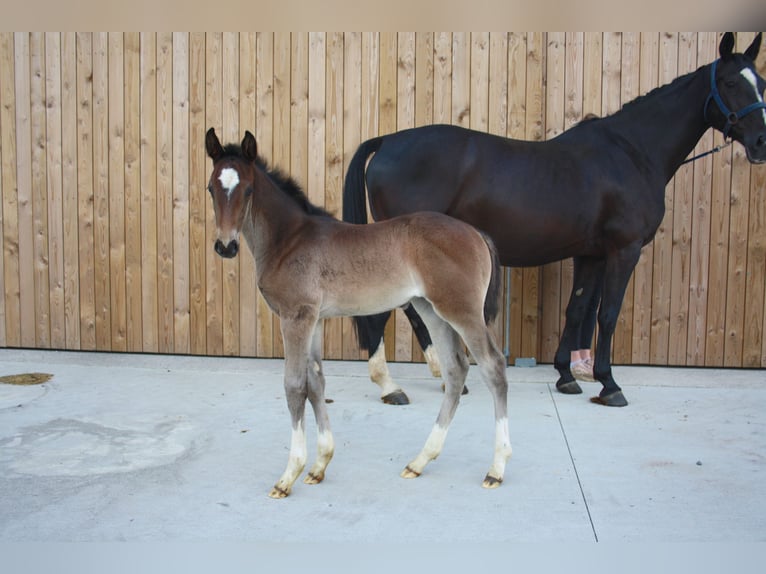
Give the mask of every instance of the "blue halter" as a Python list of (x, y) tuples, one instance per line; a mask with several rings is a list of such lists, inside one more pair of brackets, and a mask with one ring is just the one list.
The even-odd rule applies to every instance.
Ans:
[(730, 111), (723, 101), (719, 93), (716, 83), (716, 71), (717, 63), (721, 60), (715, 60), (711, 66), (711, 92), (708, 96), (705, 103), (704, 112), (705, 120), (709, 122), (707, 115), (708, 106), (711, 100), (714, 100), (720, 111), (726, 118), (726, 123), (722, 131), (725, 139), (727, 138), (731, 127), (748, 114), (759, 109), (766, 109), (766, 103), (762, 101), (753, 103), (735, 112)]

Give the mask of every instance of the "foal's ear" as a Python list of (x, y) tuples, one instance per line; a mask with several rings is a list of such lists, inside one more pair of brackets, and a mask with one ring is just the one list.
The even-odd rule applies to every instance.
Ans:
[(207, 132), (205, 140), (207, 155), (208, 153), (209, 157), (215, 161), (223, 154), (223, 149), (218, 138), (215, 133), (214, 128), (211, 127)]
[(719, 54), (722, 59), (725, 59), (732, 55), (734, 47), (735, 41), (734, 34), (731, 32), (726, 32), (723, 37), (719, 45)]
[(758, 55), (761, 43), (762, 36), (762, 32), (759, 32), (755, 37), (753, 41), (750, 45), (745, 52), (745, 55), (754, 61)]
[(242, 150), (243, 154), (247, 160), (251, 161), (255, 161), (257, 157), (257, 144), (254, 136), (250, 131), (246, 131), (243, 139), (241, 145)]

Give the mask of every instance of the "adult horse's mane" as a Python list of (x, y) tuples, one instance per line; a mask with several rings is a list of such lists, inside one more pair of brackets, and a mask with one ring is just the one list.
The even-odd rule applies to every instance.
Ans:
[[(326, 217), (334, 217), (331, 213), (311, 202), (297, 181), (278, 168), (274, 168), (270, 167), (267, 161), (258, 155), (255, 162), (257, 167), (263, 171), (275, 185), (296, 203), (307, 215)], [(243, 159), (244, 157), (240, 144), (233, 143), (229, 143), (223, 146), (223, 152), (219, 158), (236, 158)]]

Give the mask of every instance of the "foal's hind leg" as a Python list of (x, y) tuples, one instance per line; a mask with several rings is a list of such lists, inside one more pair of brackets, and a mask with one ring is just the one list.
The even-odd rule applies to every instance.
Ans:
[(308, 397), (313, 409), (317, 425), (317, 460), (303, 481), (308, 484), (317, 484), (324, 479), (326, 469), (334, 453), (334, 439), (331, 432), (325, 399), (325, 380), (322, 368), (321, 352), (322, 348), (322, 322), (318, 322), (314, 330), (308, 368)]
[(467, 357), (461, 346), (459, 336), (448, 324), (437, 316), (428, 302), (424, 300), (418, 299), (412, 302), (431, 333), (438, 352), (445, 384), (445, 389), (441, 407), (435, 423), (421, 452), (402, 471), (401, 476), (405, 478), (414, 478), (420, 476), (428, 463), (438, 457), (442, 450), (450, 424), (453, 418), (461, 396), (469, 366)]

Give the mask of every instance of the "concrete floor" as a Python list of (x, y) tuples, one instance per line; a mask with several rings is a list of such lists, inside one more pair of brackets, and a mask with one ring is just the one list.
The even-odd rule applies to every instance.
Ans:
[[(400, 408), (381, 404), (364, 362), (326, 362), (324, 366), (336, 452), (324, 483), (313, 487), (298, 481), (289, 499), (273, 500), (266, 496), (287, 462), (290, 426), (282, 385), (283, 361), (40, 351), (0, 350), (0, 375), (43, 371), (54, 375), (49, 382), (35, 386), (0, 385), (0, 541), (9, 542), (223, 541), (402, 544), (408, 543), (691, 542), (763, 543), (766, 536), (766, 371), (615, 366), (614, 373), (630, 404), (619, 410), (589, 403), (601, 386), (586, 382), (583, 396), (565, 396), (554, 391), (555, 371), (550, 365), (508, 368), (510, 431), (514, 450), (502, 487), (489, 491), (480, 486), (491, 459), (494, 426), (491, 401), (475, 367), (469, 372), (469, 394), (462, 399), (442, 454), (417, 480), (403, 480), (398, 473), (422, 447), (441, 403), (440, 385), (421, 364), (391, 364), (391, 369), (413, 402)], [(309, 463), (315, 450), (313, 415), (308, 415)]]

